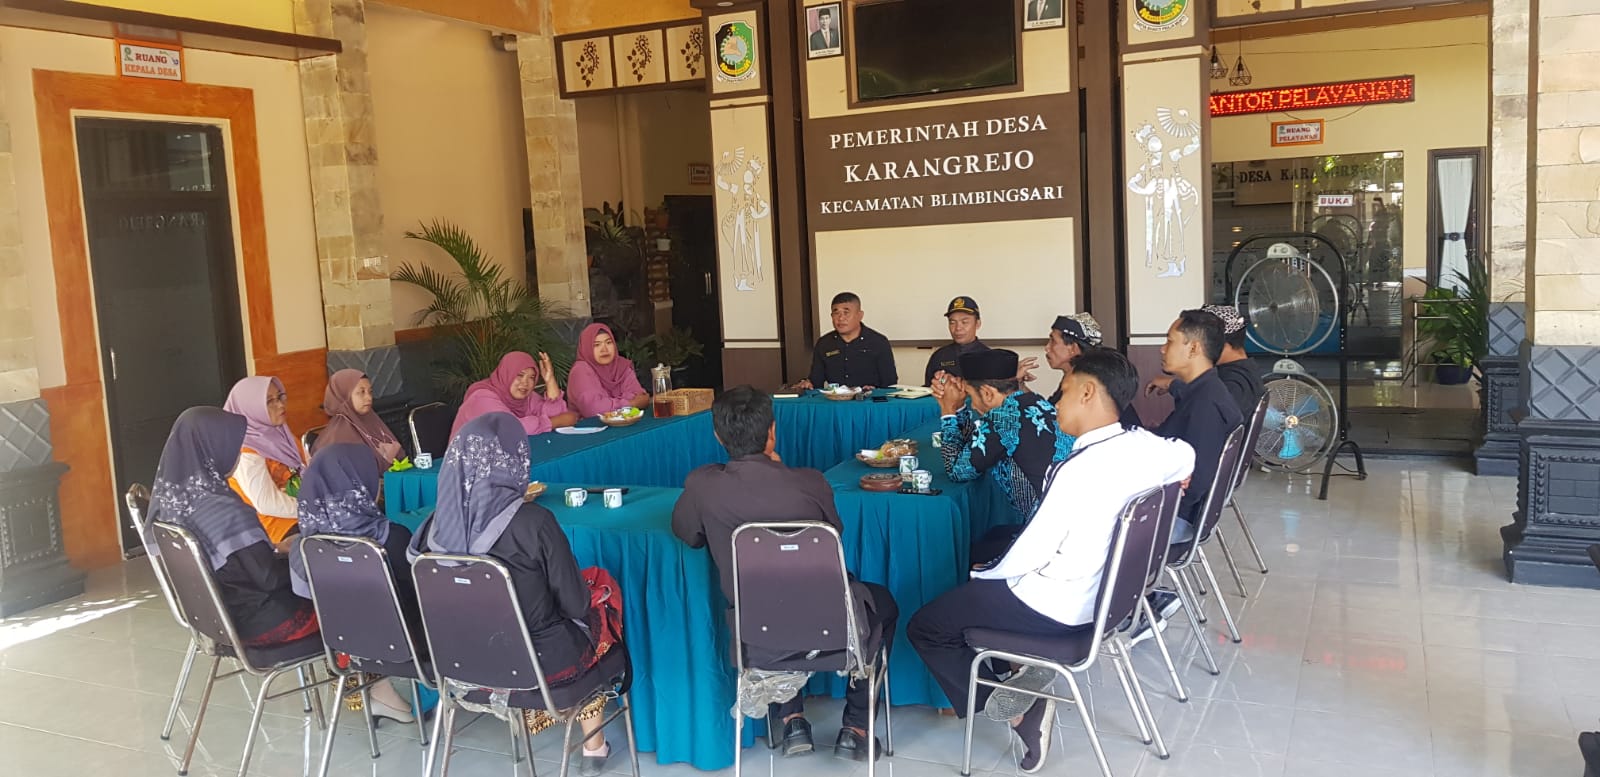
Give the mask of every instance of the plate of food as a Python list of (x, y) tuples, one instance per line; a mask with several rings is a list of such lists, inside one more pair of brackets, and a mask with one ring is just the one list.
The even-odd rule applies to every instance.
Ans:
[(831, 400), (853, 400), (862, 393), (861, 388), (829, 384), (823, 387), (820, 391), (825, 398)]
[(870, 473), (861, 477), (858, 482), (862, 490), (880, 492), (890, 492), (899, 490), (902, 486), (902, 477), (897, 473)]
[(598, 418), (604, 425), (615, 427), (622, 427), (631, 425), (641, 420), (644, 416), (643, 410), (633, 407), (628, 407), (600, 414)]
[(898, 467), (900, 456), (917, 455), (918, 447), (916, 441), (907, 439), (894, 439), (886, 442), (877, 449), (863, 449), (856, 454), (856, 459), (869, 466), (881, 468)]
[(544, 493), (548, 489), (547, 485), (538, 481), (533, 481), (529, 483), (525, 493), (523, 502), (530, 502)]

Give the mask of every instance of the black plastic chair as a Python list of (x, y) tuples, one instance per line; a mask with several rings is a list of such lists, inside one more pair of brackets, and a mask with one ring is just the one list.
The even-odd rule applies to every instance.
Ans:
[(326, 424), (310, 427), (301, 436), (301, 444), (305, 456), (311, 457), (312, 449), (317, 439), (326, 428)]
[[(1172, 489), (1158, 486), (1139, 494), (1124, 507), (1113, 533), (1096, 600), (1093, 628), (1062, 638), (1048, 638), (983, 628), (966, 629), (962, 634), (968, 645), (977, 651), (970, 668), (962, 776), (971, 774), (971, 748), (978, 687), (1005, 688), (1009, 691), (1072, 705), (1077, 709), (1103, 776), (1112, 776), (1085, 697), (1075, 676), (1089, 670), (1102, 652), (1116, 671), (1145, 745), (1153, 744), (1160, 759), (1170, 756), (1131, 661), (1128, 642), (1117, 627), (1139, 611), (1150, 613), (1145, 594), (1150, 582), (1150, 568), (1158, 558), (1156, 547), (1166, 544), (1167, 537), (1159, 532)], [(1066, 681), (1073, 695), (1069, 699), (1044, 690), (1014, 688), (979, 676), (980, 665), (993, 658), (1053, 672)]]
[[(887, 641), (872, 647), (860, 621), (838, 533), (832, 526), (818, 522), (745, 523), (732, 534), (733, 644), (735, 665), (738, 670), (826, 671), (863, 673), (869, 685), (867, 753), (868, 777), (875, 775), (876, 748), (875, 727), (879, 686), (887, 700)], [(734, 776), (741, 774), (743, 715), (736, 715)], [(885, 703), (885, 755), (893, 756), (892, 719)], [(754, 647), (764, 656), (790, 656), (784, 659), (753, 661), (747, 652)], [(775, 742), (777, 734), (769, 729), (769, 746)]]
[[(1231, 509), (1236, 518), (1243, 536), (1261, 574), (1266, 576), (1268, 569), (1243, 514), (1237, 505), (1236, 494), (1243, 485), (1256, 457), (1256, 449), (1262, 430), (1270, 395), (1263, 395), (1247, 422), (1245, 435), (1237, 469), (1228, 498), (1226, 507)], [(1241, 596), (1247, 599), (1248, 595), (1234, 559), (1219, 529), (1218, 540), (1224, 557)]]
[[(421, 710), (419, 683), (431, 686), (432, 670), (416, 649), (417, 642), (409, 629), (384, 547), (367, 538), (324, 535), (304, 538), (299, 544), (331, 671), (339, 678), (340, 697), (354, 691), (361, 693), (373, 758), (380, 756), (371, 706), (370, 688), (373, 682), (387, 682), (389, 677), (411, 680), (420, 743), (425, 747), (429, 741)], [(330, 764), (334, 738), (343, 704), (336, 701), (318, 775), (326, 775)], [(345, 686), (348, 678), (363, 672), (379, 675), (379, 679), (359, 684), (352, 690)], [(341, 670), (337, 654), (348, 655), (348, 667)]]
[(457, 409), (442, 402), (434, 402), (416, 407), (410, 411), (407, 423), (411, 434), (413, 456), (425, 452), (431, 454), (436, 461), (442, 458), (450, 442), (450, 435)]
[[(243, 645), (214, 580), (211, 569), (196, 538), (184, 528), (157, 521), (152, 526), (161, 564), (167, 574), (176, 601), (193, 636), (214, 659), (178, 774), (187, 773), (216, 681), (244, 673), (263, 679), (257, 692), (247, 694), (253, 698), (253, 714), (246, 738), (239, 770), (240, 777), (246, 776), (266, 701), (297, 693), (304, 694), (308, 713), (314, 703), (319, 726), (326, 726), (318, 689), (332, 680), (316, 680), (315, 662), (325, 655), (320, 636), (306, 637), (286, 644), (257, 648)], [(302, 682), (292, 689), (269, 694), (272, 684), (284, 674), (298, 671)], [(220, 663), (224, 657), (237, 659), (241, 669), (219, 675)]]
[(1244, 451), (1242, 442), (1247, 429), (1240, 425), (1229, 434), (1219, 455), (1218, 475), (1214, 480), (1199, 515), (1199, 524), (1194, 527), (1194, 535), (1185, 542), (1172, 544), (1167, 552), (1165, 572), (1175, 587), (1180, 602), (1190, 621), (1202, 654), (1206, 659), (1208, 672), (1214, 675), (1221, 673), (1201, 626), (1206, 622), (1203, 609), (1205, 594), (1197, 576), (1192, 585), (1187, 576), (1193, 574), (1196, 561), (1210, 584), (1210, 589), (1217, 592), (1215, 599), (1224, 617), (1232, 642), (1238, 643), (1242, 641), (1231, 611), (1218, 589), (1217, 580), (1202, 548), (1215, 532), (1223, 510), (1233, 490), (1234, 478), (1222, 476), (1235, 470)]
[[(572, 743), (571, 732), (584, 705), (601, 696), (620, 699), (621, 709), (602, 720), (602, 728), (621, 715), (625, 723), (633, 776), (639, 777), (638, 755), (628, 691), (632, 673), (625, 646), (614, 647), (594, 666), (568, 684), (551, 687), (542, 668), (507, 567), (493, 558), (427, 553), (416, 559), (412, 565), (426, 638), (440, 693), (425, 776), (431, 773), (444, 726), (442, 773), (447, 774), (454, 731), (453, 720), (460, 705), (451, 686), (509, 690), (508, 708), (545, 711), (565, 726), (560, 775), (566, 777), (572, 752), (583, 742)], [(525, 726), (521, 734), (532, 763), (531, 746)]]
[[(1162, 487), (1162, 506), (1155, 531), (1155, 537), (1169, 538), (1171, 534), (1182, 499), (1184, 491), (1181, 483), (1171, 483)], [(1178, 701), (1186, 703), (1189, 698), (1161, 629), (1152, 629), (1152, 635), (1164, 662), (1173, 688), (1174, 696)], [(1169, 545), (1165, 542), (1154, 542), (1151, 546), (1151, 558), (1147, 568), (1146, 581), (1146, 593), (1153, 591), (1162, 578)], [(1139, 624), (1141, 614), (1148, 623), (1156, 622), (1156, 616), (1147, 599), (1140, 602), (1140, 612), (1122, 624), (1118, 630), (1124, 633), (1131, 633)]]

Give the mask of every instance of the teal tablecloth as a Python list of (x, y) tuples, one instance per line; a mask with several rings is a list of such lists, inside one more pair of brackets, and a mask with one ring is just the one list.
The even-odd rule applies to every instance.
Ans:
[[(540, 434), (530, 437), (531, 479), (545, 482), (565, 482), (595, 487), (612, 485), (680, 487), (690, 471), (702, 465), (726, 461), (726, 454), (715, 438), (709, 411), (689, 416), (664, 419), (648, 417), (629, 427), (611, 428), (589, 435)], [(874, 446), (938, 418), (937, 404), (930, 397), (914, 400), (892, 399), (886, 402), (828, 400), (815, 395), (775, 401), (777, 450), (787, 464), (824, 470), (852, 457), (857, 450)], [(438, 463), (431, 469), (387, 473), (384, 478), (385, 503), (390, 517), (430, 506), (436, 501)], [(586, 419), (580, 426), (600, 426), (595, 419)], [(919, 437), (926, 442), (931, 430)]]

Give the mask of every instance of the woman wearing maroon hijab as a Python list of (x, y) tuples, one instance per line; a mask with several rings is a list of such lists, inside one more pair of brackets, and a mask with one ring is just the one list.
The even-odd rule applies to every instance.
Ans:
[(311, 452), (313, 456), (328, 446), (348, 443), (364, 445), (372, 451), (381, 471), (387, 470), (403, 453), (403, 448), (393, 433), (373, 410), (372, 384), (369, 378), (358, 369), (342, 369), (331, 375), (321, 408), (329, 417), (329, 422), (313, 444)]
[(639, 383), (632, 361), (619, 355), (612, 330), (604, 324), (594, 323), (584, 329), (577, 344), (578, 362), (574, 364), (569, 376), (568, 396), (569, 404), (581, 417), (593, 416), (631, 406), (642, 409), (648, 406), (650, 398)]
[[(547, 354), (541, 352), (539, 362), (526, 352), (514, 351), (504, 356), (489, 377), (469, 386), (452, 428), (452, 438), (471, 420), (491, 412), (507, 412), (519, 420), (528, 435), (547, 433), (555, 428), (574, 425), (578, 418), (576, 413), (569, 412)], [(534, 390), (541, 373), (546, 376), (544, 395), (535, 395)]]

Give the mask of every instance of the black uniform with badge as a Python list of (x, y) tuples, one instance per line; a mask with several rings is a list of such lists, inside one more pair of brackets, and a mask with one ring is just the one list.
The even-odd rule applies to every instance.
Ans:
[[(925, 369), (924, 386), (931, 386), (933, 378), (938, 372), (943, 371), (955, 376), (960, 376), (959, 360), (962, 355), (989, 351), (990, 347), (976, 339), (970, 343), (962, 344), (952, 342), (935, 350), (931, 356)], [(950, 302), (945, 313), (946, 317), (958, 312), (969, 313), (976, 317), (980, 315), (977, 303), (970, 297), (957, 297)]]
[(863, 386), (885, 387), (898, 383), (898, 377), (890, 341), (883, 335), (864, 325), (855, 339), (847, 342), (835, 331), (821, 336), (814, 346), (812, 364), (808, 377), (813, 387), (820, 389), (826, 383), (856, 387)]

